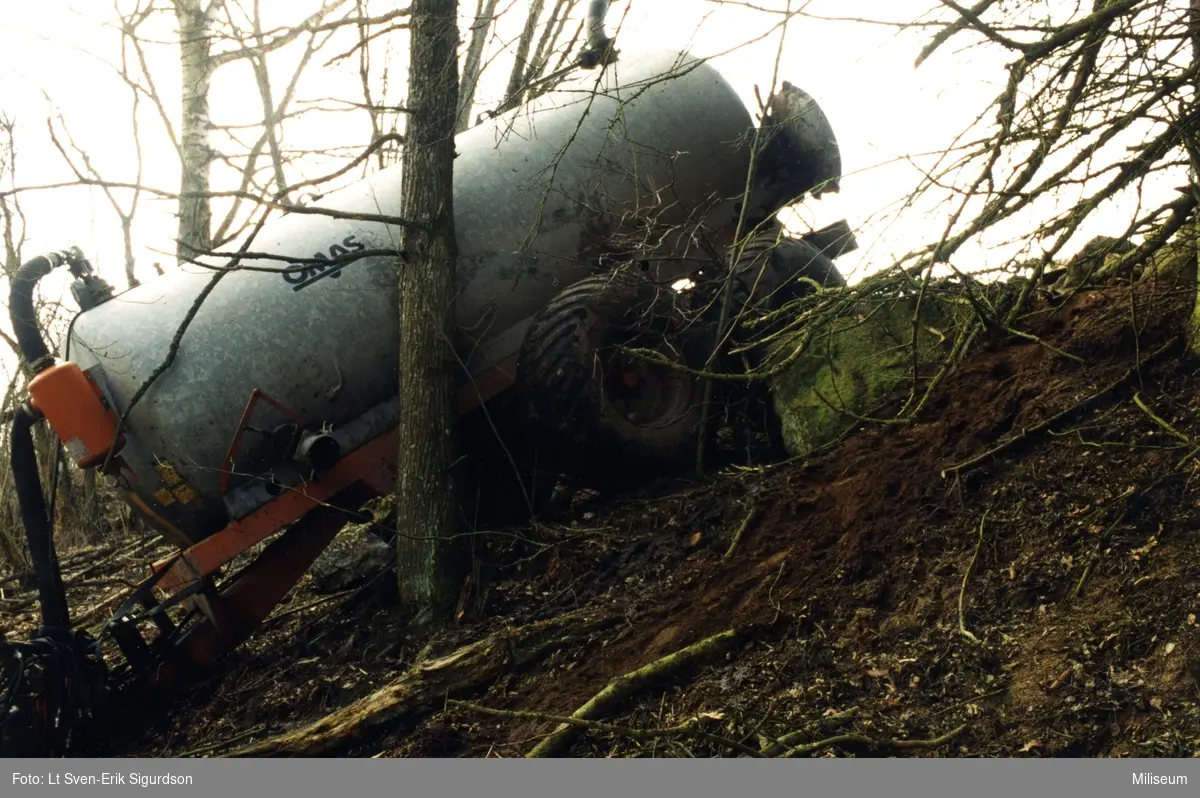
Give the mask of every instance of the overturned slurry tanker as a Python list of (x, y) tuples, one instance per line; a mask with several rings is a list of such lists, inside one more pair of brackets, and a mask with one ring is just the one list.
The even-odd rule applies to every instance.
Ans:
[[(13, 282), (12, 321), (34, 378), (13, 426), (13, 466), (42, 603), (43, 625), (30, 643), (0, 642), (7, 687), (15, 685), (0, 744), (3, 755), (63, 752), (71, 720), (94, 709), (108, 681), (137, 677), (159, 684), (212, 661), (244, 640), (297, 582), (355, 508), (395, 487), (398, 337), (397, 268), (402, 268), (401, 174), (394, 166), (308, 206), (288, 208), (227, 249), (116, 296), (76, 250), (42, 256), (23, 266)], [(767, 144), (751, 172), (754, 119), (733, 88), (711, 65), (676, 52), (622, 57), (457, 137), (454, 186), (458, 243), (459, 409), (465, 416), (501, 396), (524, 396), (526, 433), (553, 448), (607, 447), (645, 461), (668, 460), (694, 439), (697, 381), (683, 371), (601, 357), (615, 343), (645, 341), (649, 332), (683, 342), (672, 350), (689, 366), (714, 337), (687, 330), (682, 308), (703, 292), (678, 290), (679, 281), (724, 280), (721, 254), (737, 229), (769, 222), (778, 210), (804, 196), (836, 189), (841, 165), (830, 124), (810, 97), (785, 83), (758, 140)], [(104, 627), (126, 660), (114, 669), (102, 662), (96, 640), (73, 629), (58, 570), (30, 430), (45, 418), (78, 466), (98, 469), (144, 518), (181, 549), (160, 564)], [(58, 359), (48, 352), (37, 328), (31, 296), (38, 279), (60, 264), (71, 268), (81, 308)], [(828, 257), (854, 246), (835, 239), (845, 226), (791, 241), (792, 256), (768, 258), (737, 297), (780, 286), (793, 270), (810, 269), (837, 280)], [(273, 536), (270, 545), (239, 573), (222, 573), (234, 559)]]

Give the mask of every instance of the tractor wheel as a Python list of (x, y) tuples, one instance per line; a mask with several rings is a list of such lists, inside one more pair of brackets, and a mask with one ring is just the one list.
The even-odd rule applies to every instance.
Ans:
[(705, 363), (708, 337), (700, 326), (689, 329), (688, 296), (659, 285), (640, 272), (621, 272), (590, 276), (566, 288), (535, 317), (520, 352), (519, 378), (539, 448), (576, 473), (628, 468), (639, 464), (662, 468), (680, 464), (695, 453), (702, 414), (703, 381), (683, 371), (621, 351), (625, 349), (650, 349), (664, 355), (670, 362), (695, 369)]

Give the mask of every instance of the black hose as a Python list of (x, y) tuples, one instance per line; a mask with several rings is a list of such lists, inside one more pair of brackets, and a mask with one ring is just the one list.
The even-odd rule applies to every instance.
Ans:
[[(64, 754), (74, 720), (88, 713), (90, 703), (101, 696), (96, 687), (103, 688), (102, 660), (97, 646), (80, 646), (90, 641), (71, 631), (69, 608), (53, 537), (53, 522), (43, 492), (32, 428), (43, 417), (27, 402), (14, 413), (11, 422), (10, 454), (14, 485), (27, 544), (34, 567), (43, 624), (29, 643), (8, 645), (15, 653), (9, 693), (0, 707), (0, 756), (55, 756)], [(73, 257), (68, 253), (50, 253), (23, 264), (11, 280), (10, 316), (20, 353), (33, 375), (53, 366), (54, 359), (38, 325), (32, 294), (40, 278)], [(25, 695), (24, 684), (25, 668), (35, 661), (42, 669), (42, 686)]]
[[(41, 417), (26, 404), (16, 412), (12, 421), (10, 455), (15, 487), (24, 528), (37, 579), (43, 622), (46, 627), (69, 628), (69, 613), (54, 545), (52, 524), (43, 493), (31, 428)], [(32, 372), (37, 373), (52, 365), (53, 357), (41, 333), (33, 300), (33, 294), (38, 281), (68, 259), (58, 252), (38, 256), (21, 265), (12, 279), (9, 308), (11, 321), (21, 355)]]
[(613, 0), (590, 0), (587, 11), (585, 24), (587, 29), (586, 46), (579, 59), (580, 66), (590, 69), (598, 65), (603, 60), (611, 45), (612, 41), (606, 32), (605, 23), (605, 18)]
[(33, 293), (38, 281), (65, 260), (57, 253), (36, 257), (20, 266), (11, 281), (11, 288), (9, 309), (12, 324), (20, 352), (28, 365), (34, 372), (40, 371), (50, 364), (51, 353), (41, 333), (33, 300)]
[(28, 546), (34, 565), (44, 626), (50, 628), (69, 629), (70, 622), (67, 602), (54, 543), (52, 527), (42, 490), (32, 428), (39, 418), (30, 408), (24, 406), (16, 415), (12, 423), (10, 444), (11, 464), (15, 488)]

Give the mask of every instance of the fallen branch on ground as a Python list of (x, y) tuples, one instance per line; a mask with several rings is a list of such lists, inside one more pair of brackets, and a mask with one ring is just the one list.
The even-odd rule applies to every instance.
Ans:
[(990, 508), (984, 512), (979, 524), (977, 544), (972, 557), (963, 576), (958, 602), (958, 628), (961, 635), (976, 644), (981, 644), (980, 640), (971, 632), (967, 628), (965, 624), (965, 601), (966, 589), (971, 572), (978, 557), (984, 538), (984, 527), (987, 517), (990, 512)]
[(700, 727), (703, 722), (713, 718), (699, 715), (673, 727), (646, 729), (640, 729), (578, 718), (531, 711), (495, 709), (467, 702), (451, 700), (448, 705), (492, 716), (517, 719), (528, 719), (546, 722), (554, 722), (583, 730), (604, 733), (641, 741), (667, 737), (694, 737), (714, 744), (728, 747), (747, 756), (758, 758), (762, 756), (759, 752), (735, 740), (708, 732)]
[(801, 729), (794, 731), (772, 740), (765, 737), (760, 738), (761, 750), (761, 755), (765, 757), (774, 757), (801, 744), (812, 742), (816, 737), (817, 732), (822, 730), (826, 731), (846, 725), (856, 717), (858, 713), (857, 707), (823, 718)]
[(1136, 405), (1155, 423), (1170, 435), (1180, 440), (1185, 444), (1189, 445), (1193, 445), (1192, 439), (1178, 430), (1168, 422), (1153, 411), (1148, 406), (1142, 399), (1139, 392), (1134, 394), (1133, 400)]
[(723, 557), (723, 561), (727, 562), (731, 559), (734, 552), (744, 534), (755, 518), (758, 512), (758, 504), (757, 500), (752, 500), (750, 509), (737, 529)]
[[(811, 730), (790, 733), (771, 742), (760, 752), (730, 738), (708, 732), (701, 728), (703, 722), (713, 716), (699, 715), (673, 727), (641, 729), (573, 717), (568, 717), (533, 711), (496, 709), (468, 702), (452, 700), (447, 705), (496, 717), (555, 722), (581, 730), (603, 733), (640, 741), (664, 738), (695, 737), (717, 745), (726, 746), (746, 756), (756, 758), (773, 757), (792, 758), (837, 745), (847, 745), (872, 749), (898, 751), (932, 749), (950, 742), (966, 730), (967, 725), (962, 725), (937, 738), (912, 740), (879, 740), (856, 733), (841, 734), (806, 744), (795, 744), (811, 737)], [(851, 721), (857, 713), (853, 710), (824, 719), (823, 725), (842, 725)]]
[(262, 732), (267, 728), (264, 724), (259, 724), (232, 737), (213, 743), (209, 744), (190, 750), (178, 755), (179, 758), (191, 758), (212, 753), (220, 749), (225, 748)]
[(230, 753), (230, 757), (279, 756), (320, 756), (345, 747), (412, 717), (444, 706), (445, 698), (479, 690), (511, 670), (534, 663), (556, 649), (584, 639), (617, 623), (619, 619), (614, 617), (593, 618), (578, 612), (544, 622), (495, 633), (484, 639), (460, 648), (445, 657), (425, 661), (411, 668), (391, 684), (308, 725)]
[[(95, 557), (103, 557), (113, 551), (114, 547), (110, 545), (101, 545), (88, 547), (71, 553), (61, 558), (59, 568), (65, 573), (70, 569)], [(36, 588), (32, 583), (31, 571), (24, 572), (12, 573), (5, 576), (0, 576), (0, 587), (6, 587), (11, 584), (16, 584), (29, 577), (31, 586), (19, 588), (18, 593), (29, 592), (35, 592)], [(65, 580), (69, 576), (64, 576)]]
[(859, 746), (874, 750), (892, 750), (896, 751), (917, 750), (937, 748), (951, 741), (967, 729), (965, 724), (937, 738), (924, 740), (879, 740), (855, 733), (842, 734), (809, 744), (791, 748), (782, 754), (780, 758), (792, 758), (812, 753), (822, 749), (838, 745), (848, 745)]
[(152, 537), (139, 540), (130, 545), (118, 549), (102, 559), (94, 562), (82, 570), (64, 576), (64, 581), (70, 583), (83, 578), (89, 576), (107, 566), (115, 560), (123, 562), (135, 556), (156, 545), (162, 541), (162, 535), (157, 535)]
[[(574, 720), (591, 720), (611, 712), (619, 705), (634, 695), (656, 684), (701, 661), (722, 655), (729, 651), (738, 639), (735, 630), (728, 630), (694, 644), (617, 678), (571, 715)], [(569, 746), (578, 730), (576, 726), (564, 723), (544, 739), (527, 754), (527, 758), (543, 758), (561, 755)]]
[[(73, 624), (78, 627), (90, 622), (110, 608), (117, 602), (126, 598), (135, 591), (127, 587), (120, 587), (108, 593), (89, 609), (73, 619)], [(98, 629), (89, 631), (96, 633)]]

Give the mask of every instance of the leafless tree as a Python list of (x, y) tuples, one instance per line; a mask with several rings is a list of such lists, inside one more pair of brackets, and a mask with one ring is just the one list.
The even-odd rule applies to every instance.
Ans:
[[(347, 0), (327, 0), (303, 22), (268, 39), (262, 32), (257, 2), (252, 13), (252, 29), (247, 36), (235, 28), (229, 37), (233, 45), (219, 51), (213, 50), (218, 12), (224, 11), (232, 21), (228, 6), (220, 0), (171, 0), (178, 25), (181, 72), (182, 106), (179, 148), (181, 167), (178, 246), (180, 257), (190, 257), (210, 251), (212, 242), (212, 212), (207, 195), (210, 191), (210, 168), (217, 155), (211, 144), (210, 88), (214, 72), (223, 66), (241, 59), (249, 59), (254, 69), (264, 107), (263, 141), (271, 148), (273, 170), (278, 185), (282, 188), (282, 166), (277, 137), (277, 127), (286, 105), (273, 108), (269, 79), (263, 59), (267, 53), (285, 46), (308, 31), (313, 38), (326, 17), (344, 4)], [(311, 49), (302, 60), (302, 65), (307, 63), (311, 54)], [(254, 158), (249, 158), (247, 168), (252, 170)]]
[[(10, 479), (5, 479), (0, 485), (0, 555), (11, 570), (25, 572), (27, 564), (17, 520), (19, 516)], [(21, 262), (21, 250), (25, 239), (24, 218), (18, 197), (0, 197), (0, 211), (4, 248), (4, 271), (7, 276), (14, 274)], [(16, 184), (17, 153), (15, 135), (16, 120), (3, 115), (0, 119), (0, 180), (8, 189)], [(13, 401), (21, 382), (19, 368), (11, 375), (2, 406), (6, 419), (10, 416)], [(15, 341), (8, 333), (0, 332), (0, 337), (19, 362), (19, 351)]]
[[(0, 214), (3, 222), (4, 268), (6, 274), (12, 274), (21, 262), (21, 249), (25, 240), (25, 222), (19, 199), (14, 196), (0, 197)], [(15, 128), (16, 120), (7, 116), (0, 116), (0, 176), (3, 180), (7, 189), (15, 188), (17, 184)], [(15, 343), (9, 339), (10, 347), (15, 350)]]
[(453, 196), (454, 131), (458, 114), (457, 0), (414, 0), (409, 79), (409, 112), (403, 156), (401, 216), (422, 226), (404, 231), (405, 262), (400, 265), (400, 408), (398, 471), (396, 498), (398, 583), (402, 599), (420, 615), (430, 619), (449, 615), (466, 564), (456, 526), (458, 510), (454, 471), (457, 419), (455, 403), (456, 362), (452, 348), (455, 338), (456, 260), (457, 254)]
[[(975, 37), (977, 47), (998, 48), (1008, 55), (1004, 87), (986, 112), (937, 159), (916, 194), (940, 196), (946, 224), (938, 240), (902, 258), (899, 265), (928, 277), (934, 264), (950, 262), (966, 244), (997, 235), (1021, 246), (1011, 260), (1030, 266), (1032, 280), (1006, 317), (1010, 324), (1022, 314), (1034, 285), (1062, 250), (1077, 243), (1102, 212), (1116, 210), (1126, 221), (1115, 237), (1141, 241), (1126, 263), (1129, 269), (1144, 263), (1189, 222), (1198, 201), (1195, 188), (1169, 189), (1187, 181), (1187, 171), (1196, 163), (1195, 134), (1199, 112), (1194, 89), (1200, 64), (1191, 49), (1195, 27), (1190, 0), (1115, 0), (1088, 4), (1064, 3), (1049, 5), (1029, 2), (1005, 3), (983, 0), (969, 8), (943, 1), (950, 16), (916, 61), (921, 66), (953, 38)], [(1037, 247), (1043, 250), (1031, 263), (1026, 256)]]
[(131, 197), (127, 206), (123, 205), (117, 194), (117, 190), (107, 184), (92, 162), (87, 152), (74, 141), (64, 119), (59, 115), (58, 124), (73, 152), (69, 152), (56, 132), (53, 120), (48, 122), (48, 130), (51, 141), (78, 179), (97, 181), (120, 222), (123, 243), (125, 275), (128, 287), (134, 287), (139, 284), (135, 274), (136, 260), (132, 231), (132, 224), (143, 192), (140, 188), (143, 166), (139, 141), (137, 114), (138, 102), (135, 92), (133, 106), (133, 124), (136, 170), (135, 187), (130, 191)]
[(494, 22), (498, 0), (478, 0), (477, 7), (462, 72), (458, 115), (456, 125), (456, 132), (462, 132), (469, 127), (470, 113), (483, 64), (482, 59), (484, 48), (490, 31)]

